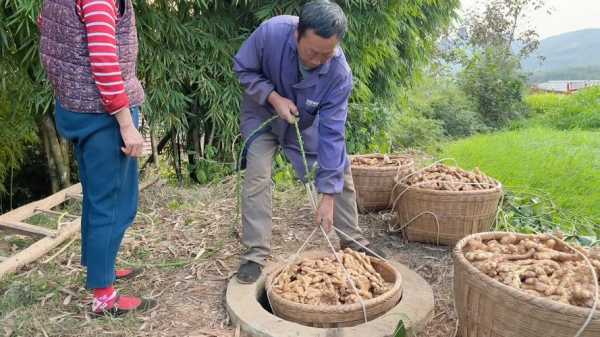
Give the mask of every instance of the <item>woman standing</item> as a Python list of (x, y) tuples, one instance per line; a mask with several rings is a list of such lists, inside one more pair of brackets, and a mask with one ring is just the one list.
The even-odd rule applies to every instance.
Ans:
[(108, 313), (116, 315), (135, 310), (142, 310), (154, 305), (149, 301), (133, 296), (119, 296), (113, 285), (115, 279), (131, 277), (137, 272), (132, 269), (115, 270), (116, 257), (124, 234), (135, 218), (138, 201), (138, 169), (136, 157), (141, 155), (143, 139), (138, 131), (139, 107), (144, 101), (144, 91), (136, 75), (136, 63), (138, 47), (135, 17), (131, 0), (44, 0), (39, 22), (41, 37), (40, 50), (43, 64), (53, 87), (56, 98), (56, 126), (61, 135), (73, 142), (83, 190), (83, 208), (81, 234), (82, 240), (82, 265), (87, 267), (86, 287), (93, 290), (94, 297), (92, 308), (93, 314), (102, 315)]

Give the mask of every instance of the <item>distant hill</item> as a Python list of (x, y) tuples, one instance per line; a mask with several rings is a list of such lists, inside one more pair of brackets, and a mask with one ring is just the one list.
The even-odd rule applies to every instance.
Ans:
[[(540, 46), (536, 52), (523, 62), (523, 69), (531, 74), (530, 82), (541, 82), (549, 80), (585, 80), (600, 79), (600, 29), (586, 29), (573, 32), (565, 33), (544, 39), (540, 42)], [(546, 57), (540, 64), (539, 56)]]

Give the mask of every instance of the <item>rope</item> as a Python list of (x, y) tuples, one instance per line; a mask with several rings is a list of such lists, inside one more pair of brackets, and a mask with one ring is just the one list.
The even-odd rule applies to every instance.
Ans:
[[(295, 254), (288, 259), (287, 263), (280, 273), (275, 277), (269, 287), (271, 289), (283, 272), (288, 270), (291, 265), (296, 259), (300, 253), (304, 250), (318, 229), (320, 229), (328, 244), (335, 258), (342, 268), (348, 282), (351, 286), (361, 304), (365, 323), (368, 322), (366, 307), (364, 300), (358, 291), (350, 274), (345, 267), (337, 254), (335, 249), (323, 227), (320, 223), (319, 226), (314, 229)], [(312, 182), (312, 178), (309, 173), (307, 160), (301, 133), (297, 122), (293, 123), (295, 128), (297, 140), (299, 144), (302, 158), (305, 170), (305, 186), (308, 197), (314, 212), (317, 212), (318, 207), (315, 198)], [(267, 290), (267, 299), (272, 308), (270, 296)], [(253, 135), (258, 131), (254, 131), (252, 135)], [(362, 244), (358, 243), (361, 246), (365, 248)], [(353, 238), (352, 240), (356, 242)]]
[(440, 231), (440, 224), (437, 216), (433, 212), (427, 211), (425, 211), (415, 216), (411, 219), (404, 225), (403, 224), (400, 228), (396, 228), (396, 225), (393, 226), (388, 230), (393, 233), (402, 231), (409, 226), (417, 219), (422, 216), (427, 214), (431, 215), (434, 219), (436, 226), (436, 245), (440, 246), (439, 245)]
[[(344, 272), (347, 281), (351, 286), (357, 297), (360, 302), (363, 312), (365, 323), (369, 322), (368, 321), (366, 306), (362, 297), (358, 291), (351, 276), (343, 264), (341, 260), (337, 254), (335, 249), (323, 227), (322, 224), (319, 224), (318, 228), (320, 228), (322, 233), (326, 240), (334, 256)], [(314, 196), (314, 192), (312, 188), (312, 183), (308, 181), (305, 185), (307, 190), (308, 195), (314, 212), (317, 212), (317, 203)], [(303, 157), (305, 152), (302, 152)], [(296, 123), (296, 127), (298, 131), (298, 129)]]
[(367, 315), (366, 306), (364, 301), (362, 297), (358, 291), (353, 280), (351, 276), (343, 264), (340, 258), (336, 253), (335, 249), (332, 244), (327, 234), (324, 230), (321, 224), (319, 227), (335, 257), (337, 261), (341, 266), (348, 282), (357, 296), (359, 300), (362, 307), (364, 318), (365, 323), (368, 323), (368, 319)]

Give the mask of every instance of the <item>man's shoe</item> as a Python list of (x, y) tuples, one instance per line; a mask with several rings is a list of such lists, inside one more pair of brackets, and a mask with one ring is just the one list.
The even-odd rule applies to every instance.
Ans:
[(262, 272), (262, 266), (257, 263), (250, 261), (242, 264), (239, 269), (237, 275), (237, 279), (239, 283), (246, 284), (250, 284), (256, 282), (260, 276)]

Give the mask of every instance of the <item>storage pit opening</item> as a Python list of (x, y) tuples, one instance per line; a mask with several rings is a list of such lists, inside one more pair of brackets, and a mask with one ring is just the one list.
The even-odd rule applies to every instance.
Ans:
[[(282, 319), (291, 322), (283, 318), (278, 316), (274, 313), (268, 298), (265, 284), (264, 279), (257, 286), (257, 290), (255, 298), (260, 305), (264, 310), (268, 312), (268, 314), (278, 318), (278, 319)], [(394, 308), (402, 303), (403, 293), (400, 298), (396, 304), (391, 308), (387, 311), (383, 313), (379, 316), (371, 320), (371, 321), (377, 318), (386, 314), (394, 309)], [(364, 325), (365, 322), (353, 325), (343, 327), (348, 327)], [(330, 328), (316, 327), (310, 326), (310, 327), (322, 329), (328, 329)], [(304, 325), (304, 324), (293, 322), (294, 323)], [(304, 326), (309, 326), (308, 324)]]
[(234, 277), (229, 281), (225, 302), (230, 317), (234, 326), (239, 327), (242, 337), (361, 337), (365, 336), (374, 337), (387, 337), (392, 336), (400, 320), (402, 320), (409, 335), (417, 334), (424, 330), (426, 325), (433, 317), (434, 311), (434, 296), (432, 288), (425, 279), (405, 265), (392, 260), (390, 262), (398, 271), (402, 277), (402, 293), (393, 302), (398, 303), (383, 315), (368, 322), (349, 327), (320, 327), (298, 324), (291, 320), (281, 318), (273, 314), (269, 307), (265, 288), (266, 278), (281, 265), (277, 264), (267, 265), (262, 275), (254, 284), (241, 284)]

